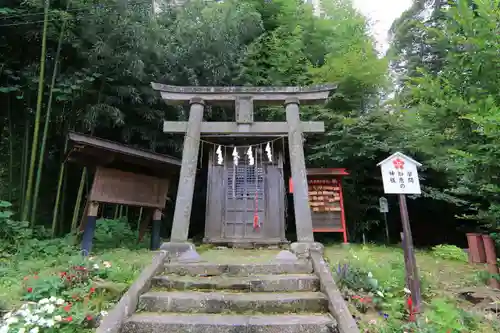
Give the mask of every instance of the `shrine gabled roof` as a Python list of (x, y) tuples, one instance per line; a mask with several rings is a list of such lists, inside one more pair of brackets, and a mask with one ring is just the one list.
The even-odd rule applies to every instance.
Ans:
[(292, 86), (272, 87), (274, 86), (262, 87), (238, 86), (219, 87), (211, 86), (180, 86), (166, 85), (152, 82), (151, 84), (154, 90), (160, 91), (162, 97), (168, 104), (175, 104), (184, 103), (196, 97), (200, 98), (213, 104), (225, 104), (229, 101), (233, 101), (240, 97), (250, 98), (256, 102), (265, 102), (266, 104), (283, 103), (287, 98), (294, 97), (299, 99), (302, 104), (316, 104), (324, 102), (328, 97), (330, 92), (337, 88), (337, 84), (326, 84), (306, 87)]
[(404, 154), (400, 152), (395, 152), (395, 153), (391, 155), (382, 161), (377, 164), (377, 166), (381, 166), (383, 164), (396, 157), (398, 157), (406, 160), (414, 164), (418, 167), (422, 166), (422, 164)]
[(101, 166), (114, 167), (126, 171), (130, 171), (145, 174), (149, 174), (159, 176), (167, 175), (173, 172), (177, 172), (181, 165), (181, 160), (177, 158), (142, 149), (100, 138), (75, 132), (68, 132), (68, 138), (70, 145), (70, 149), (67, 154), (67, 160), (86, 166)]

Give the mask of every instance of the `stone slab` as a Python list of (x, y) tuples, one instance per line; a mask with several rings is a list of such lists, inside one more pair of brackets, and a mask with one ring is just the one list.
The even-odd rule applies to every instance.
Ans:
[(165, 332), (174, 333), (283, 333), (332, 333), (337, 332), (336, 327), (335, 320), (328, 315), (263, 315), (255, 316), (233, 315), (214, 315), (158, 314), (144, 313), (133, 315), (124, 325), (121, 333), (161, 333)]
[(166, 251), (169, 256), (172, 257), (177, 257), (183, 253), (187, 251), (192, 250), (196, 251), (195, 245), (191, 243), (185, 242), (165, 242), (161, 245), (160, 250)]
[(314, 271), (320, 279), (320, 286), (322, 291), (328, 300), (328, 305), (330, 313), (336, 320), (340, 332), (345, 333), (361, 333), (354, 319), (351, 314), (345, 301), (333, 278), (330, 268), (322, 256), (319, 252), (311, 252), (311, 258), (313, 263)]
[(231, 264), (197, 263), (186, 264), (173, 262), (165, 265), (164, 274), (170, 274), (196, 276), (216, 276), (220, 275), (237, 276), (267, 275), (286, 274), (308, 274), (312, 273), (312, 264), (308, 261), (298, 261), (299, 262), (249, 264)]
[(277, 262), (293, 262), (298, 260), (298, 257), (293, 253), (287, 250), (283, 250), (281, 251), (280, 251), (274, 260)]
[(205, 290), (234, 290), (252, 292), (285, 292), (308, 291), (319, 291), (319, 279), (316, 275), (298, 274), (291, 275), (269, 275), (246, 277), (233, 277), (225, 276), (203, 277), (177, 276), (158, 276), (153, 279), (153, 286), (177, 290), (188, 290), (192, 289)]
[(160, 291), (158, 292), (147, 292), (140, 297), (138, 308), (143, 311), (152, 312), (204, 313), (244, 313), (248, 311), (267, 313), (288, 313), (315, 312), (324, 312), (328, 311), (328, 301), (322, 293), (316, 292), (265, 293), (241, 293), (219, 292), (164, 292)]
[(222, 264), (249, 264), (268, 263), (272, 261), (280, 251), (279, 249), (248, 249), (236, 248), (227, 248), (218, 250), (216, 249), (210, 249), (201, 253), (200, 255), (204, 261), (213, 263)]
[(294, 253), (298, 258), (305, 259), (309, 259), (310, 257), (311, 252), (317, 252), (321, 254), (321, 256), (324, 252), (324, 247), (321, 243), (315, 242), (295, 242), (290, 245), (290, 251)]
[(192, 248), (180, 254), (176, 259), (176, 261), (183, 263), (195, 263), (203, 261), (200, 255)]

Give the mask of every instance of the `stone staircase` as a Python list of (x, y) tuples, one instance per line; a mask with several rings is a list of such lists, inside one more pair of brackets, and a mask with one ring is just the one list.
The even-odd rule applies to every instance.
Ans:
[(303, 333), (333, 333), (338, 331), (336, 322), (328, 312), (328, 301), (324, 294), (319, 291), (319, 279), (313, 272), (311, 262), (298, 260), (290, 262), (234, 264), (196, 263), (166, 263), (162, 272), (151, 280), (151, 288), (140, 296), (136, 312), (121, 325), (121, 333), (158, 333), (162, 332), (179, 333)]

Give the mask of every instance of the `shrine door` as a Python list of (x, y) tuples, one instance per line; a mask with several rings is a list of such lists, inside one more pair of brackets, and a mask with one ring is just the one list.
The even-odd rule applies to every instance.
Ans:
[(266, 201), (265, 166), (256, 164), (249, 165), (247, 159), (241, 159), (237, 166), (232, 163), (225, 168), (225, 204), (223, 216), (223, 238), (240, 239), (248, 239), (262, 238), (264, 235), (263, 228), (266, 223)]

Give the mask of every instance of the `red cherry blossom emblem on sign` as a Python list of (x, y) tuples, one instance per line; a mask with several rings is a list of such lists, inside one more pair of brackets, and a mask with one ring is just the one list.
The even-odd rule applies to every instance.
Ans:
[(392, 161), (392, 162), (394, 166), (395, 169), (404, 169), (404, 161), (398, 158)]

